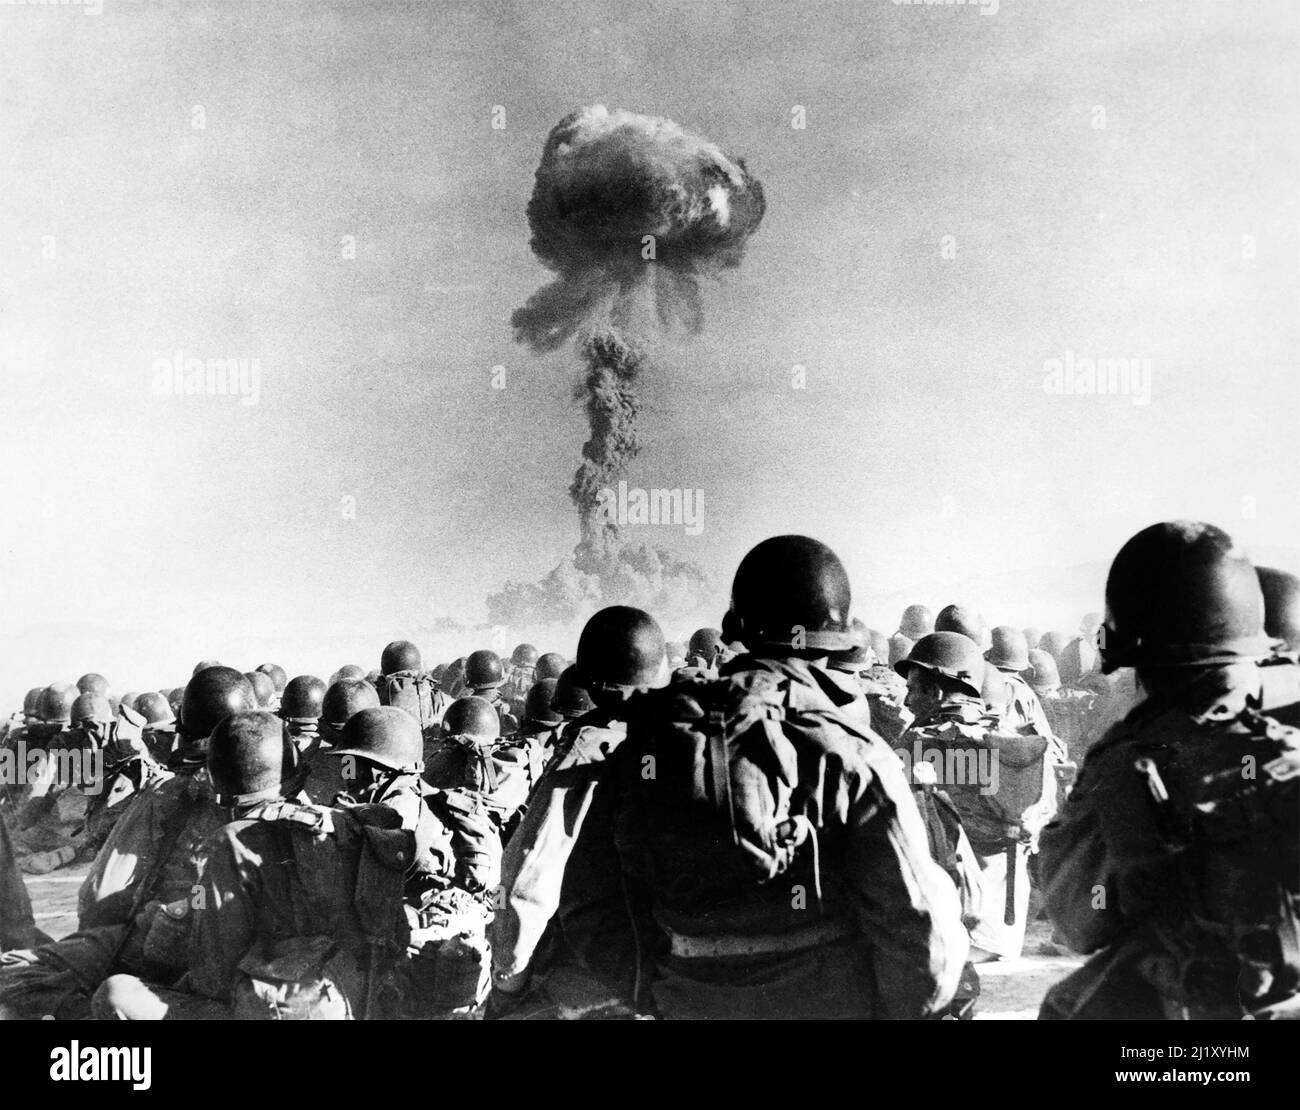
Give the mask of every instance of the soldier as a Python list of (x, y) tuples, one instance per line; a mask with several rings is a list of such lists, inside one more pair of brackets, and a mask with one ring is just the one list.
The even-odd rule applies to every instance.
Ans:
[[(588, 691), (595, 708), (564, 727), (557, 750), (529, 801), (528, 808), (504, 855), (501, 888), (490, 936), (493, 948), (493, 994), (488, 1006), (489, 1015), (630, 1017), (636, 1006), (636, 941), (625, 899), (613, 837), (614, 789), (605, 787), (608, 758), (627, 737), (626, 710), (630, 695), (666, 678), (666, 655), (663, 634), (650, 615), (632, 607), (612, 606), (598, 611), (587, 623), (579, 639), (574, 688)], [(556, 698), (566, 685), (562, 675)]]
[(342, 744), (345, 725), (354, 715), (366, 709), (380, 707), (377, 691), (368, 682), (355, 680), (340, 680), (331, 685), (324, 695), (318, 726), (318, 740), (316, 745), (306, 750), (303, 757), (308, 767), (304, 790), (313, 802), (320, 805), (333, 805), (338, 794), (350, 789), (351, 784), (344, 779), (339, 761), (329, 757)]
[(106, 696), (84, 692), (76, 697), (69, 712), (68, 727), (46, 745), (47, 756), (18, 819), (18, 849), (27, 853), (21, 865), (28, 874), (45, 874), (73, 862), (87, 848), (82, 834), (95, 797), (103, 798), (105, 750), (117, 729), (113, 709)]
[(265, 708), (273, 711), (278, 709), (278, 698), (273, 679), (270, 675), (260, 671), (245, 672), (244, 677), (248, 680), (254, 691), (259, 708)]
[(506, 680), (499, 657), (492, 650), (482, 649), (472, 652), (465, 662), (464, 681), (471, 695), (489, 703), (499, 715), (502, 735), (509, 735), (518, 728), (518, 720), (511, 711), (509, 704), (501, 697), (501, 688)]
[(908, 658), (914, 645), (913, 640), (897, 632), (894, 636), (890, 637), (888, 656), (889, 665), (892, 669), (897, 663)]
[[(0, 810), (0, 952), (16, 949), (27, 949), (39, 942), (31, 906), (3, 810)], [(0, 1016), (4, 1015), (4, 996), (0, 992)], [(4, 981), (0, 973), (0, 985)]]
[(700, 668), (711, 677), (716, 677), (718, 658), (724, 649), (720, 630), (712, 628), (699, 628), (691, 635), (688, 645), (688, 660), (691, 666)]
[(287, 683), (283, 692), (278, 714), (287, 724), (289, 733), (301, 755), (314, 751), (319, 742), (319, 720), (327, 687), (320, 679), (311, 675), (301, 675), (294, 678)]
[(349, 792), (339, 797), (341, 807), (385, 805), (399, 813), (402, 828), (414, 833), (414, 857), (406, 872), (404, 895), (411, 929), (406, 984), (402, 991), (409, 1014), (423, 1018), (466, 1013), (483, 1000), (488, 984), (486, 927), (490, 914), (490, 893), (500, 879), (500, 837), (483, 801), (471, 792), (434, 790), (419, 778), (423, 768), (421, 732), (410, 715), (388, 706), (360, 710), (348, 720), (340, 745), (329, 754), (352, 766), (342, 775), (351, 781)]
[[(570, 666), (563, 671), (557, 681), (554, 695), (551, 704), (566, 724), (581, 718), (595, 709), (595, 703), (580, 678), (576, 667)], [(557, 733), (550, 743), (553, 749), (559, 746), (561, 734)]]
[(975, 609), (957, 604), (951, 604), (941, 609), (934, 622), (934, 631), (945, 631), (957, 633), (966, 636), (982, 647), (986, 647), (987, 626), (982, 614)]
[(267, 675), (272, 679), (276, 700), (282, 695), (288, 680), (287, 672), (280, 665), (273, 663), (263, 663), (256, 668), (257, 671)]
[(1042, 635), (1038, 646), (1050, 654), (1059, 662), (1062, 651), (1065, 646), (1073, 638), (1062, 632), (1056, 631), (1050, 631)]
[(1001, 729), (1016, 732), (1030, 733), (1050, 738), (1056, 751), (1056, 762), (1063, 762), (1066, 758), (1064, 745), (1057, 742), (1049, 719), (1037, 694), (1021, 674), (1030, 668), (1028, 645), (1022, 632), (1010, 626), (998, 626), (992, 631), (990, 648), (985, 652), (987, 678), (998, 677), (1005, 689), (1001, 704)]
[[(1055, 660), (1049, 653), (1040, 649), (1030, 649), (1027, 654), (1030, 664), (1027, 674), (1027, 680), (1031, 687), (1044, 703), (1044, 708), (1051, 721), (1051, 712), (1047, 706), (1046, 699), (1055, 697), (1060, 689), (1060, 679)], [(1057, 731), (1055, 722), (1053, 721), (1053, 732)]]
[(135, 710), (143, 719), (141, 738), (152, 758), (161, 765), (165, 765), (170, 758), (176, 742), (176, 717), (166, 698), (160, 692), (148, 691), (137, 696)]
[(536, 646), (526, 643), (520, 643), (512, 652), (505, 696), (509, 699), (525, 700), (536, 679), (535, 672), (539, 656)]
[(152, 988), (135, 976), (115, 975), (96, 992), (93, 1010), (98, 1018), (156, 1019), (233, 1017), (283, 1020), (396, 1016), (395, 973), (409, 937), (402, 899), (405, 872), (414, 855), (414, 838), (388, 806), (363, 806), (347, 811), (309, 805), (297, 792), (301, 777), (296, 750), (284, 722), (267, 711), (250, 711), (227, 716), (212, 735), (206, 763), (215, 799), (231, 822), (217, 829), (206, 845), (207, 860), (193, 897), (194, 909), (185, 975), (171, 989)]
[(558, 683), (558, 679), (546, 679), (535, 683), (529, 692), (525, 702), (522, 724), (514, 736), (515, 742), (529, 747), (530, 757), (536, 764), (534, 781), (538, 778), (553, 747), (560, 728), (565, 722), (564, 716), (553, 706)]
[(1118, 552), (1107, 579), (1103, 669), (1133, 666), (1144, 700), (1092, 747), (1058, 821), (1043, 831), (1040, 870), (1049, 915), (1075, 950), (1092, 955), (1087, 965), (1049, 990), (1040, 1018), (1262, 1018), (1296, 1016), (1300, 963), (1300, 734), (1257, 711), (1262, 669), (1255, 662), (1268, 654), (1263, 598), (1254, 568), (1225, 532), (1207, 523), (1180, 521), (1152, 525), (1133, 536)]
[[(827, 658), (826, 673), (833, 678), (844, 676), (843, 689), (854, 699), (842, 706), (842, 711), (859, 726), (869, 729), (873, 727), (873, 716), (874, 704), (870, 699), (862, 675), (875, 661), (868, 643), (866, 625), (855, 617), (850, 625), (849, 634), (852, 639), (853, 647), (846, 651), (832, 652)], [(885, 706), (881, 709), (886, 729), (890, 727), (898, 718), (887, 715)], [(717, 672), (703, 676), (717, 678)]]
[(567, 666), (566, 661), (563, 656), (555, 652), (546, 652), (538, 659), (534, 677), (537, 682), (551, 677), (557, 679)]
[(254, 709), (255, 698), (251, 686), (238, 671), (218, 665), (201, 669), (186, 687), (180, 725), (180, 743), (170, 763), (171, 774), (158, 779), (138, 794), (111, 832), (79, 890), (79, 930), (60, 942), (6, 955), (6, 967), (0, 971), (0, 1006), (10, 1017), (86, 1017), (92, 992), (112, 973), (121, 972), (158, 982), (174, 982), (186, 969), (190, 909), (207, 836), (225, 823), (226, 815), (213, 800), (207, 776), (202, 774), (208, 737), (227, 714)]
[(913, 643), (922, 636), (934, 631), (935, 619), (932, 613), (926, 606), (919, 604), (912, 604), (905, 609), (900, 620), (900, 626), (896, 634), (904, 636)]
[(1256, 567), (1264, 599), (1266, 632), (1273, 642), (1272, 654), (1261, 663), (1261, 710), (1285, 724), (1294, 727), (1300, 727), (1300, 578), (1275, 568)]
[(148, 718), (120, 704), (113, 720), (91, 734), (91, 740), (103, 757), (102, 781), (97, 791), (91, 794), (85, 817), (84, 831), (78, 852), (81, 858), (93, 857), (104, 844), (117, 822), (126, 812), (135, 797), (167, 777), (168, 773), (150, 752), (144, 738)]
[[(431, 676), (423, 671), (421, 655), (417, 647), (408, 641), (398, 640), (387, 644), (381, 655), (381, 674), (377, 687), (381, 705), (388, 705), (403, 709), (415, 718), (427, 740), (436, 735), (438, 725), (451, 701), (450, 695), (438, 688)], [(359, 668), (355, 678), (364, 678), (364, 673)]]
[(80, 694), (90, 694), (108, 697), (110, 692), (110, 686), (106, 678), (98, 673), (90, 672), (81, 676), (76, 683), (76, 688)]
[(831, 549), (803, 536), (779, 536), (759, 544), (742, 560), (733, 584), (731, 608), (749, 653), (727, 663), (717, 681), (679, 680), (638, 700), (631, 710), (628, 740), (612, 756), (621, 786), (616, 838), (630, 907), (648, 899), (653, 942), (640, 946), (640, 979), (649, 979), (648, 959), (657, 954), (657, 974), (647, 994), (663, 1017), (927, 1017), (944, 1008), (955, 991), (967, 948), (955, 891), (929, 855), (926, 834), (896, 757), (876, 735), (846, 718), (846, 693), (827, 677), (826, 657), (853, 646), (848, 631), (849, 581)]
[(499, 714), (492, 705), (480, 697), (468, 696), (455, 700), (444, 716), (441, 739), (425, 745), (426, 782), (438, 789), (471, 791), (480, 798), (499, 830), (503, 843), (510, 838), (518, 822), (518, 816), (542, 767), (540, 756), (532, 752), (529, 745), (515, 743), (512, 737), (502, 738)]
[(1003, 733), (997, 717), (988, 714), (981, 694), (985, 665), (978, 643), (959, 633), (937, 632), (917, 642), (909, 659), (896, 666), (908, 684), (907, 703), (916, 720), (902, 738), (901, 747), (914, 765), (922, 760), (937, 763), (938, 781), (950, 797), (980, 864), (981, 899), (977, 919), (970, 929), (973, 961), (1018, 957), (1023, 946), (1030, 894), (1028, 863), (1038, 832), (1055, 812), (1056, 778), (1048, 737)]
[(27, 768), (29, 752), (45, 749), (47, 732), (42, 718), (45, 687), (30, 689), (25, 697), (21, 720), (8, 722), (0, 746), (0, 752), (4, 752), (12, 762), (5, 764), (11, 771), (9, 775), (0, 779), (0, 805), (16, 818), (18, 811), (29, 795), (30, 787), (25, 772), (19, 775), (18, 768)]
[(1265, 611), (1265, 631), (1273, 640), (1280, 642), (1275, 654), (1289, 655), (1293, 662), (1300, 653), (1300, 578), (1285, 571), (1260, 565), (1256, 569), (1264, 599)]

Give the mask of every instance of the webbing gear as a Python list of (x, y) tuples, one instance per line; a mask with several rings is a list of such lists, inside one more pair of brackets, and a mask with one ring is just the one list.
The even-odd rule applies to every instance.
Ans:
[(672, 956), (684, 959), (722, 959), (797, 952), (812, 949), (856, 936), (858, 931), (853, 923), (846, 919), (836, 919), (778, 934), (687, 936), (661, 925), (669, 937)]

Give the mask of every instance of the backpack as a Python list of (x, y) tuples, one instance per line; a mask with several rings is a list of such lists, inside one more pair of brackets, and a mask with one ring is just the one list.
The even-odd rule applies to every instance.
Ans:
[(1208, 727), (1190, 722), (1184, 714), (1164, 713), (1128, 734), (1136, 774), (1144, 777), (1155, 827), (1169, 854), (1190, 912), (1154, 926), (1165, 956), (1147, 961), (1143, 972), (1184, 1016), (1221, 1017), (1265, 1014), (1300, 995), (1300, 731), (1248, 708), (1233, 721)]
[(439, 688), (430, 675), (411, 671), (404, 671), (378, 677), (376, 684), (381, 705), (404, 709), (419, 723), (422, 730), (429, 730), (439, 725), (451, 699)]
[[(403, 876), (415, 850), (413, 834), (398, 827), (398, 814), (380, 805), (345, 811), (279, 800), (265, 803), (243, 820), (269, 821), (292, 828), (288, 842), (310, 911), (308, 916), (331, 930), (312, 935), (261, 936), (240, 962), (232, 991), (232, 1015), (238, 1019), (285, 1020), (360, 1019), (387, 1015), (392, 1007), (393, 979), (408, 936), (402, 906)], [(355, 878), (348, 911), (331, 925), (330, 918), (339, 898), (335, 883), (351, 870), (340, 861), (340, 855), (355, 858)]]

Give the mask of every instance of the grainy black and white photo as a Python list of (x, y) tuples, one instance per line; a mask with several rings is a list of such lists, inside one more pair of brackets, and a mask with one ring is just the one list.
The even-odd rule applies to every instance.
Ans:
[[(0, 0), (0, 1016), (20, 1021), (825, 1019), (1214, 1022), (1300, 1018), (1300, 5), (1271, 0)], [(1110, 1084), (1249, 1083), (1251, 1063), (1209, 1034), (1181, 1056), (1165, 1032), (1131, 1036), (1094, 1063)], [(38, 1071), (149, 1087), (148, 1067), (80, 1024)]]

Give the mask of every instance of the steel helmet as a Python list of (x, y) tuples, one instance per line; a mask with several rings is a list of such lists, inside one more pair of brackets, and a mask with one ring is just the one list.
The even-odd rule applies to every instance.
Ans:
[(400, 773), (419, 774), (423, 769), (423, 736), (418, 722), (403, 709), (389, 706), (372, 706), (358, 710), (349, 717), (343, 728), (340, 744), (326, 753), (335, 757), (354, 756)]
[(796, 535), (782, 535), (760, 542), (743, 558), (733, 581), (730, 607), (736, 618), (740, 638), (752, 651), (762, 645), (821, 651), (849, 650), (854, 646), (848, 627), (851, 593), (847, 572), (833, 550), (813, 538)]
[(325, 682), (310, 674), (294, 677), (288, 682), (282, 695), (279, 716), (284, 719), (301, 722), (317, 720), (321, 715), (326, 689)]
[(1294, 651), (1300, 650), (1300, 578), (1286, 571), (1271, 567), (1257, 566), (1256, 570), (1264, 597), (1265, 615), (1265, 632), (1272, 638), (1284, 641), (1288, 649)]
[(469, 737), (479, 744), (491, 743), (500, 737), (500, 719), (495, 708), (483, 698), (468, 696), (456, 700), (447, 709), (441, 724), (442, 735), (450, 737)]
[(911, 670), (918, 667), (957, 682), (967, 691), (977, 696), (982, 696), (985, 665), (978, 643), (966, 636), (952, 632), (934, 632), (923, 637), (915, 643), (907, 659), (896, 664), (894, 670), (906, 679)]
[(165, 696), (170, 708), (179, 721), (179, 716), (183, 702), (186, 686), (172, 688)]
[(563, 671), (556, 683), (556, 687), (550, 706), (566, 720), (576, 719), (595, 709), (595, 704), (586, 688), (580, 684), (576, 667), (570, 666)]
[(67, 723), (70, 719), (71, 708), (79, 695), (76, 687), (68, 683), (55, 683), (45, 688), (42, 698), (41, 709), (41, 718), (48, 723)]
[[(382, 651), (380, 669), (383, 675), (387, 675), (410, 671), (419, 671), (422, 665), (420, 652), (413, 643), (403, 640), (397, 640), (390, 642)], [(357, 677), (365, 675), (363, 670)]]
[(25, 694), (23, 705), (23, 715), (30, 718), (39, 719), (41, 715), (41, 708), (45, 687), (33, 687)]
[(244, 676), (253, 688), (259, 708), (266, 708), (274, 698), (276, 692), (274, 682), (270, 675), (260, 671), (246, 672)]
[(1041, 636), (1039, 647), (1052, 655), (1054, 659), (1059, 659), (1061, 652), (1072, 637), (1062, 632), (1056, 631), (1049, 631)]
[(609, 606), (594, 614), (584, 626), (578, 642), (576, 665), (588, 690), (612, 689), (625, 690), (653, 685), (660, 677), (666, 658), (664, 637), (657, 623), (643, 610), (626, 606)]
[(535, 669), (534, 676), (537, 681), (548, 678), (558, 678), (565, 668), (566, 664), (564, 657), (555, 652), (547, 652), (539, 657)]
[(101, 695), (107, 697), (110, 688), (107, 678), (97, 673), (91, 672), (83, 675), (78, 679), (76, 686), (78, 691), (83, 694), (88, 693)]
[(181, 706), (179, 730), (184, 737), (193, 741), (201, 741), (210, 736), (220, 721), (231, 714), (248, 712), (256, 709), (256, 696), (250, 683), (241, 673), (229, 667), (216, 665), (207, 667), (195, 674), (184, 689)]
[(517, 667), (532, 667), (537, 664), (539, 656), (537, 648), (530, 643), (521, 643), (515, 647), (511, 657), (512, 664)]
[(466, 685), (475, 690), (494, 688), (501, 686), (505, 680), (503, 668), (499, 657), (493, 650), (481, 649), (473, 652), (468, 656), (464, 670), (464, 681)]
[(366, 681), (377, 688), (377, 684), (382, 675), (379, 669), (373, 669), (365, 674), (365, 681)]
[(286, 685), (288, 677), (286, 671), (276, 663), (263, 663), (256, 668), (257, 671), (267, 675), (272, 679), (276, 693), (282, 692)]
[(908, 658), (914, 645), (913, 641), (901, 633), (897, 633), (889, 639), (887, 656), (890, 666), (894, 666)]
[(941, 609), (934, 622), (934, 630), (958, 633), (967, 637), (977, 644), (982, 644), (986, 626), (983, 616), (977, 610), (956, 604), (951, 604)]
[(935, 630), (935, 619), (928, 607), (920, 604), (911, 604), (905, 609), (902, 615), (898, 631), (905, 637), (914, 642), (923, 636)]
[(1035, 627), (1026, 627), (1023, 632), (1026, 642), (1027, 650), (1034, 650), (1039, 648), (1042, 637), (1042, 631)]
[(207, 768), (218, 806), (238, 806), (282, 796), (286, 788), (298, 781), (298, 756), (284, 723), (272, 713), (264, 710), (235, 711), (221, 719), (214, 727), (207, 746)]
[(1269, 653), (1269, 642), (1264, 629), (1264, 597), (1254, 567), (1225, 531), (1204, 522), (1176, 521), (1153, 525), (1136, 534), (1122, 547), (1111, 566), (1106, 587), (1106, 619), (1102, 636), (1102, 671), (1108, 674), (1121, 667), (1176, 667), (1220, 664), (1261, 658)]
[(563, 719), (560, 713), (551, 707), (558, 683), (558, 679), (544, 679), (533, 684), (529, 691), (524, 704), (524, 720), (531, 723), (554, 725), (561, 723)]
[(889, 638), (879, 631), (868, 628), (867, 633), (869, 646), (879, 662), (888, 661), (890, 654), (890, 643)]
[(440, 684), (443, 692), (453, 697), (458, 696), (464, 677), (465, 657), (459, 657), (447, 666)]
[(145, 719), (147, 727), (162, 727), (175, 723), (175, 714), (166, 698), (159, 692), (148, 691), (138, 695), (134, 708)]
[(850, 650), (831, 653), (828, 664), (835, 669), (855, 673), (870, 665), (872, 660), (871, 651), (868, 640), (868, 630), (863, 622), (855, 618), (850, 623), (850, 633), (854, 645)]
[(1095, 642), (1098, 631), (1104, 623), (1104, 615), (1097, 612), (1088, 612), (1082, 617), (1080, 625), (1080, 633), (1084, 638)]
[(699, 628), (689, 638), (688, 650), (689, 654), (703, 657), (707, 664), (711, 665), (722, 647), (722, 639), (720, 630), (712, 628)]
[(1060, 679), (1056, 662), (1050, 653), (1039, 649), (1032, 649), (1028, 653), (1031, 667), (1026, 677), (1034, 691), (1041, 693), (1050, 693), (1059, 689)]
[(202, 660), (196, 664), (192, 672), (192, 677), (201, 671), (210, 667), (221, 666), (218, 660), (206, 659), (208, 660)]
[(136, 703), (139, 697), (139, 692), (133, 691), (129, 691), (121, 696), (119, 704), (135, 710)]
[(985, 659), (995, 668), (1018, 672), (1026, 671), (1030, 665), (1028, 644), (1023, 632), (1011, 626), (997, 626), (992, 631), (992, 645), (985, 654)]
[(1063, 648), (1058, 658), (1058, 672), (1063, 685), (1074, 685), (1082, 678), (1098, 670), (1100, 660), (1098, 651), (1091, 641), (1081, 637), (1075, 637)]
[(351, 717), (362, 710), (380, 706), (380, 700), (376, 689), (365, 681), (343, 679), (332, 684), (324, 694), (320, 717), (327, 724), (335, 728), (342, 728)]
[(75, 726), (87, 721), (104, 724), (111, 722), (114, 718), (114, 711), (108, 699), (101, 694), (90, 692), (83, 692), (74, 701), (70, 711), (70, 723)]
[(340, 667), (334, 675), (334, 680), (364, 680), (366, 673), (362, 667), (355, 664), (347, 664)]

